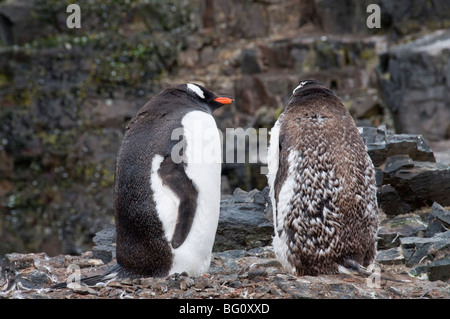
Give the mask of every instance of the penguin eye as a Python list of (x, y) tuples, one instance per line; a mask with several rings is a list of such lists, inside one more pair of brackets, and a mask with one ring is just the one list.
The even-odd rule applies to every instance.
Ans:
[(203, 90), (198, 86), (194, 84), (190, 83), (188, 85), (187, 83), (187, 88), (197, 94), (200, 98), (205, 99), (205, 95)]

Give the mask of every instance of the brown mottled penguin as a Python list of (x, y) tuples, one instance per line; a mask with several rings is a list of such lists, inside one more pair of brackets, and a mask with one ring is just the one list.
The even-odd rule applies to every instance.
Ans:
[(274, 236), (273, 244), (277, 257), (286, 269), (297, 275), (314, 275), (335, 273), (372, 264), (375, 259), (378, 218), (374, 167), (358, 130), (351, 116), (337, 96), (322, 84), (314, 80), (307, 80), (300, 83), (295, 89), (287, 105), (272, 129), (268, 154), (268, 179), (273, 207)]

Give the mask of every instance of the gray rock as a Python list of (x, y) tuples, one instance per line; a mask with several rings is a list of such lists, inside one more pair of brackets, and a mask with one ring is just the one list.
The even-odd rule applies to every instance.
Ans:
[(409, 267), (439, 259), (443, 257), (448, 255), (450, 251), (450, 231), (446, 231), (448, 232), (440, 233), (431, 238), (409, 237), (400, 238), (401, 246), (405, 260), (405, 264)]
[(400, 169), (405, 169), (414, 167), (414, 164), (412, 160), (409, 156), (410, 155), (394, 155), (386, 158), (384, 172), (386, 173), (390, 173), (396, 171)]
[(420, 278), (424, 279), (428, 279), (428, 272), (429, 268), (428, 265), (422, 264), (412, 268), (409, 272), (409, 273), (411, 276)]
[(242, 51), (241, 57), (241, 61), (240, 61), (242, 72), (245, 74), (250, 74), (259, 73), (263, 71), (264, 64), (263, 66), (263, 64), (261, 52), (256, 48), (250, 48), (252, 49), (247, 49)]
[(450, 211), (444, 209), (442, 206), (435, 202), (432, 207), (432, 211), (428, 214), (428, 225), (425, 234), (426, 237), (432, 237), (437, 233), (446, 231), (450, 229)]
[(391, 265), (404, 263), (404, 257), (399, 247), (395, 247), (390, 249), (378, 251), (377, 255), (376, 256), (376, 260), (378, 263)]
[(427, 224), (421, 217), (413, 213), (397, 216), (391, 217), (382, 221), (379, 228), (378, 233), (379, 240), (378, 241), (378, 249), (387, 249), (400, 246), (400, 239), (404, 237), (412, 237), (414, 238), (422, 236), (427, 228)]
[(436, 162), (434, 155), (426, 140), (421, 135), (403, 134), (393, 134), (383, 126), (377, 127), (360, 127), (359, 129), (367, 148), (368, 153), (376, 168), (376, 183), (378, 187), (378, 204), (387, 215), (395, 215), (407, 213), (425, 206), (429, 206), (434, 202), (438, 202), (444, 205), (450, 205), (450, 166)]
[[(211, 264), (210, 272), (215, 273), (226, 271), (235, 272), (239, 269), (239, 265), (236, 261), (237, 259), (243, 257), (247, 254), (245, 250), (237, 249), (233, 250), (229, 250), (221, 252), (215, 252), (213, 255), (214, 257)], [(218, 262), (214, 260), (220, 261)]]
[(370, 156), (375, 167), (382, 165), (385, 162), (387, 149), (386, 148), (386, 143), (384, 142), (376, 142), (374, 143), (366, 144), (367, 148), (368, 155)]
[(349, 110), (350, 113), (355, 120), (356, 126), (365, 126), (357, 123), (361, 122), (359, 121), (370, 120), (367, 122), (371, 123), (370, 119), (375, 117), (379, 117), (383, 116), (384, 112), (383, 108), (380, 104), (380, 100), (378, 96), (379, 95), (377, 90), (372, 89), (367, 91), (364, 95), (356, 96), (353, 100), (354, 102), (350, 105)]
[(449, 228), (450, 224), (450, 211), (445, 209), (439, 204), (435, 202), (432, 207), (432, 214), (442, 223), (445, 228)]
[(110, 262), (114, 259), (115, 259), (115, 254), (116, 250), (115, 249), (115, 245), (97, 245), (92, 248), (93, 258), (99, 259), (103, 261), (106, 264)]
[(418, 134), (386, 134), (386, 140), (387, 150), (386, 155), (387, 157), (395, 155), (408, 155), (414, 160), (418, 161), (422, 161), (435, 162), (435, 158), (433, 153), (431, 149), (426, 141), (422, 135)]
[(450, 53), (450, 30), (441, 30), (411, 42), (394, 47), (380, 57), (379, 78), (380, 85), (384, 100), (392, 112), (396, 131), (400, 133), (415, 134), (423, 134), (427, 139), (434, 140), (445, 139), (449, 137), (450, 127), (450, 110), (448, 102), (448, 93), (450, 85), (448, 78), (450, 67), (449, 59)]
[(386, 136), (386, 135), (389, 131), (386, 130), (386, 126), (385, 125), (381, 125), (378, 127), (369, 127), (363, 126), (358, 128), (365, 144), (368, 146), (374, 143), (381, 143), (385, 144)]
[(434, 154), (426, 141), (422, 135), (406, 134), (393, 134), (383, 125), (377, 128), (373, 127), (360, 127), (359, 129), (362, 137), (367, 147), (368, 153), (376, 167), (383, 165), (389, 157), (397, 155), (409, 156), (412, 160), (419, 161), (435, 162)]
[(235, 249), (249, 249), (264, 246), (270, 243), (273, 235), (273, 226), (268, 216), (269, 214), (266, 209), (267, 205), (267, 198), (265, 194), (255, 189), (249, 192), (246, 192), (240, 189), (236, 189), (232, 196), (223, 196), (221, 202), (221, 209), (217, 231), (213, 251), (221, 251)]
[(21, 44), (31, 41), (36, 38), (44, 36), (47, 36), (55, 31), (52, 25), (48, 24), (43, 24), (33, 10), (35, 5), (32, 2), (23, 0), (18, 0), (14, 1), (6, 1), (0, 4), (0, 37), (6, 45)]
[(450, 205), (450, 173), (450, 166), (433, 162), (427, 162), (413, 161), (413, 167), (405, 168), (400, 168), (394, 171), (384, 172), (383, 177), (383, 184), (389, 184), (396, 189), (402, 201), (411, 206), (411, 210), (418, 209), (425, 206), (431, 206), (434, 201), (446, 206)]
[(115, 241), (116, 240), (115, 233), (115, 228), (111, 227), (110, 228), (106, 228), (96, 233), (93, 239), (93, 241), (96, 246), (103, 245), (112, 245)]
[(396, 189), (389, 184), (387, 185), (382, 185), (379, 189), (377, 193), (377, 198), (379, 206), (386, 214), (391, 215), (398, 215), (407, 213), (411, 211), (412, 207), (401, 199)]
[[(257, 114), (258, 110), (263, 106), (269, 106), (276, 109), (284, 106), (284, 102), (288, 99), (292, 92), (292, 88), (298, 84), (298, 78), (283, 70), (275, 72), (266, 72), (254, 74), (244, 74), (234, 81), (236, 105), (236, 109), (246, 115), (251, 115)], [(245, 117), (244, 119), (237, 119), (239, 125), (245, 126), (249, 126), (252, 120), (245, 121)]]
[(67, 285), (67, 288), (72, 290), (74, 292), (81, 295), (93, 295), (98, 296), (99, 294), (97, 291), (89, 287), (72, 282)]
[(115, 228), (106, 228), (96, 233), (93, 239), (95, 245), (92, 249), (93, 257), (102, 260), (106, 264), (113, 260), (115, 257), (115, 246), (114, 244), (116, 239), (115, 236)]
[(254, 197), (259, 191), (255, 189), (249, 192), (247, 192), (239, 188), (236, 188), (233, 193), (232, 202), (235, 203), (254, 203)]
[(444, 281), (450, 279), (450, 257), (433, 261), (428, 265), (428, 276), (429, 280), (433, 281), (440, 280)]

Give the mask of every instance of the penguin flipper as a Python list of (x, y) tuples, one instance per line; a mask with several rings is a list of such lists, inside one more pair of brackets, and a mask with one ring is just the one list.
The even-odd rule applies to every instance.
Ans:
[(158, 173), (165, 186), (169, 187), (176, 195), (180, 201), (178, 209), (178, 215), (173, 237), (171, 243), (173, 248), (177, 248), (183, 244), (187, 237), (190, 231), (194, 218), (197, 207), (197, 200), (198, 192), (191, 179), (186, 175), (184, 163), (174, 163), (170, 157), (170, 156), (164, 158), (158, 171)]

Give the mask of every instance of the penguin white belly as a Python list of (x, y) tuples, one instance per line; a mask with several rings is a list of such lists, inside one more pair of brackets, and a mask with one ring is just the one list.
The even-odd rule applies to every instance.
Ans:
[(287, 177), (280, 190), (278, 198), (278, 203), (275, 204), (277, 208), (277, 225), (276, 234), (273, 241), (274, 250), (281, 264), (292, 273), (295, 273), (295, 268), (288, 260), (288, 254), (291, 249), (288, 246), (287, 233), (283, 228), (285, 220), (292, 210), (291, 202), (295, 195), (295, 187), (297, 183), (295, 170), (297, 161), (301, 160), (300, 155), (298, 151), (291, 151), (288, 156), (288, 170)]
[(179, 273), (184, 271), (193, 276), (200, 275), (208, 271), (210, 265), (212, 249), (219, 219), (220, 205), (221, 163), (221, 139), (214, 119), (211, 115), (201, 111), (192, 111), (185, 115), (182, 121), (184, 131), (185, 147), (186, 174), (192, 181), (198, 192), (196, 213), (190, 231), (185, 241), (180, 247), (173, 249), (173, 265), (170, 273)]
[(162, 222), (164, 233), (168, 242), (172, 239), (176, 224), (178, 213), (178, 209), (180, 201), (174, 192), (168, 187), (164, 185), (162, 180), (158, 173), (158, 171), (164, 159), (165, 158), (157, 153), (152, 159), (151, 182), (151, 186), (153, 191), (153, 195), (156, 206), (156, 210), (158, 214), (158, 217)]
[(290, 205), (291, 200), (295, 194), (294, 188), (295, 184), (295, 165), (299, 157), (299, 151), (293, 151), (289, 154), (288, 161), (288, 172), (287, 177), (278, 194), (278, 203), (275, 199), (275, 183), (279, 165), (279, 138), (280, 124), (278, 120), (271, 131), (271, 135), (270, 144), (268, 152), (268, 161), (269, 165), (268, 170), (268, 182), (270, 189), (270, 195), (272, 203), (274, 227), (273, 248), (278, 259), (284, 268), (294, 273), (295, 269), (289, 262), (287, 257), (289, 250), (287, 243), (286, 233), (283, 229), (284, 221), (291, 208)]
[(273, 127), (270, 132), (270, 142), (268, 150), (268, 173), (267, 175), (270, 192), (269, 192), (272, 204), (273, 210), (273, 219), (276, 227), (277, 227), (276, 218), (276, 210), (277, 210), (276, 206), (274, 192), (275, 194), (275, 181), (278, 170), (279, 162), (279, 144), (280, 122), (279, 118), (275, 123)]

